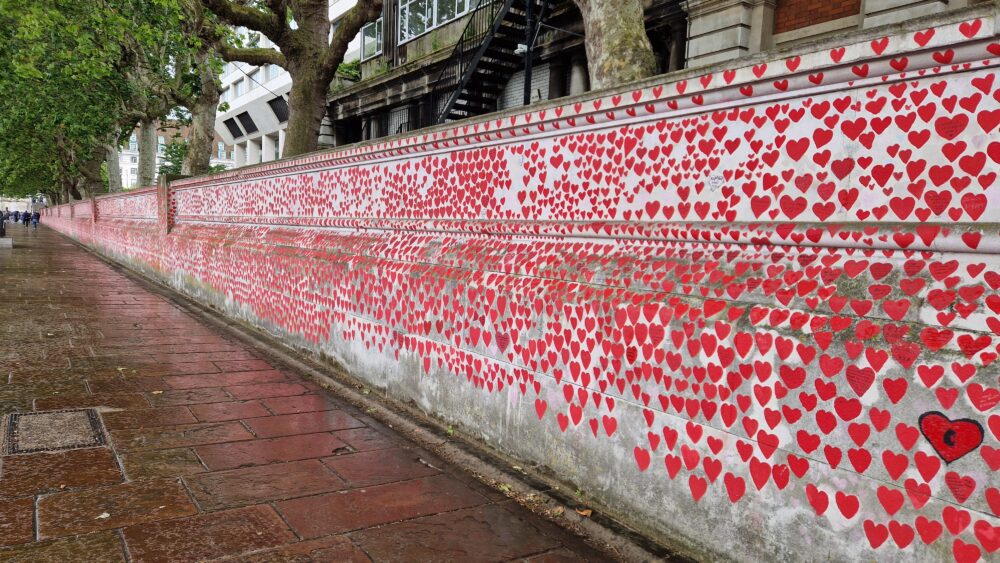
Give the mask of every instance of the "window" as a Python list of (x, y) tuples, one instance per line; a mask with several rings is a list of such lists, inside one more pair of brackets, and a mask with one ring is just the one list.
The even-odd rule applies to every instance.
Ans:
[(233, 98), (237, 98), (243, 94), (244, 89), (243, 84), (243, 80), (238, 80), (232, 84)]
[(132, 168), (131, 171), (132, 176), (136, 176), (138, 171), (137, 172), (137, 168)]
[(437, 0), (437, 10), (436, 25), (441, 25), (444, 23), (455, 19), (466, 11), (467, 0)]
[(383, 19), (380, 17), (379, 19), (362, 27), (362, 60), (366, 60), (382, 53), (383, 45)]
[(157, 153), (160, 154), (164, 154), (165, 150), (165, 137), (163, 136), (158, 136), (158, 144)]
[(259, 69), (253, 71), (248, 74), (247, 79), (247, 92), (251, 91), (257, 87), (259, 81), (258, 77), (259, 73)]
[(271, 64), (273, 65), (268, 65), (266, 70), (267, 76), (267, 80), (272, 80), (276, 78), (281, 74), (282, 70), (280, 66)]
[(134, 133), (130, 136), (129, 143), (129, 150), (133, 151), (137, 151), (138, 149), (138, 144), (137, 137), (135, 133)]
[(269, 101), (268, 103), (273, 113), (280, 123), (288, 122), (289, 114), (289, 109), (286, 100), (280, 96)]
[(219, 159), (225, 159), (225, 144), (222, 142), (218, 142), (217, 157)]
[(132, 156), (131, 159), (131, 163), (137, 163), (137, 158), (136, 156)]
[(429, 28), (433, 26), (433, 7), (430, 0), (402, 0), (400, 10), (400, 38), (404, 41), (414, 38), (426, 32)]
[(445, 24), (463, 15), (471, 9), (470, 0), (400, 0), (399, 25), (400, 42), (404, 42), (415, 38), (437, 27)]
[(220, 102), (228, 102), (229, 100), (229, 96), (230, 92), (229, 88), (225, 88), (221, 90), (220, 95), (220, 99), (219, 97)]
[(248, 134), (250, 134), (258, 132), (258, 129), (254, 122), (247, 111), (244, 111), (236, 116), (242, 126), (244, 131)]
[(244, 136), (244, 133), (237, 124), (234, 118), (229, 118), (223, 122), (232, 136), (235, 138), (238, 138)]

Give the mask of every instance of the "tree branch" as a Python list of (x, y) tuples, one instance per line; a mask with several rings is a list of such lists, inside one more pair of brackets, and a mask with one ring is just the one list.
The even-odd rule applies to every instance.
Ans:
[(280, 52), (276, 50), (268, 48), (236, 48), (220, 45), (219, 52), (223, 59), (230, 62), (237, 61), (259, 66), (267, 64), (272, 64), (280, 66), (287, 69), (287, 61), (284, 55)]
[(383, 0), (359, 0), (357, 4), (344, 14), (328, 48), (323, 61), (323, 68), (331, 76), (335, 73), (338, 66), (343, 62), (348, 46), (364, 25), (377, 20), (382, 14)]
[(231, 25), (244, 27), (261, 32), (268, 36), (281, 34), (281, 30), (285, 27), (284, 18), (274, 13), (268, 14), (255, 9), (237, 4), (228, 0), (201, 0), (204, 6)]
[(287, 12), (288, 4), (288, 0), (266, 0), (266, 4), (269, 10), (279, 18), (284, 19)]

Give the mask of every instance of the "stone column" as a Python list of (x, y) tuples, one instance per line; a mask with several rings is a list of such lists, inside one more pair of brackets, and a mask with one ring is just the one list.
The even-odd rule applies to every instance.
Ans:
[(274, 136), (268, 135), (264, 135), (261, 140), (262, 142), (262, 156), (261, 161), (266, 162), (276, 160), (277, 146), (277, 140)]
[(671, 25), (671, 36), (670, 51), (667, 71), (672, 72), (680, 69), (684, 67), (686, 55), (685, 48), (685, 40), (687, 36), (688, 28), (686, 20), (675, 20)]
[(922, 16), (941, 12), (952, 8), (959, 7), (954, 0), (949, 4), (948, 0), (862, 0), (862, 28), (868, 28), (905, 21)]
[(756, 0), (752, 3), (751, 16), (750, 41), (750, 53), (756, 53), (768, 50), (773, 47), (774, 12), (776, 4), (776, 0)]
[(246, 157), (247, 164), (257, 164), (261, 162), (261, 148), (260, 139), (247, 141)]
[(772, 41), (773, 19), (775, 0), (683, 0), (681, 5), (688, 15), (689, 24), (688, 47), (688, 68), (709, 65), (722, 61), (734, 59), (769, 48)]
[(157, 185), (157, 218), (159, 229), (161, 234), (169, 234), (172, 227), (173, 221), (171, 214), (169, 195), (170, 188), (169, 183), (165, 175), (161, 175)]
[(585, 55), (581, 53), (572, 57), (571, 64), (569, 91), (570, 96), (582, 94), (590, 90), (589, 77)]
[(555, 99), (563, 97), (567, 94), (567, 84), (565, 68), (563, 61), (559, 60), (553, 60), (549, 65), (549, 84), (548, 99)]
[(246, 156), (246, 144), (234, 144), (234, 159), (236, 167), (240, 167), (246, 165), (247, 161)]

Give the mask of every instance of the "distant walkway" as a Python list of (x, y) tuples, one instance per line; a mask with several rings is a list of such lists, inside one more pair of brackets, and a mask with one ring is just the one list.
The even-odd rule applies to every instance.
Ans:
[[(0, 547), (0, 561), (186, 561), (227, 559), (266, 561), (579, 561), (604, 559), (576, 538), (541, 519), (334, 398), (303, 377), (270, 364), (247, 347), (210, 328), (42, 225), (37, 232), (9, 225), (17, 248), (0, 254), (0, 421), (17, 429), (9, 433), (0, 460)], [(92, 408), (99, 413), (109, 444), (39, 453), (32, 450), (76, 446), (95, 438), (85, 411), (40, 418), (24, 413)]]

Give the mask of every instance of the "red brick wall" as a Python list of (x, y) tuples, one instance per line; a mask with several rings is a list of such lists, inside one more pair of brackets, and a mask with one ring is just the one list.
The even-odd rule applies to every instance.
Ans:
[(775, 22), (774, 33), (781, 33), (857, 14), (860, 12), (860, 0), (777, 0), (775, 12)]

